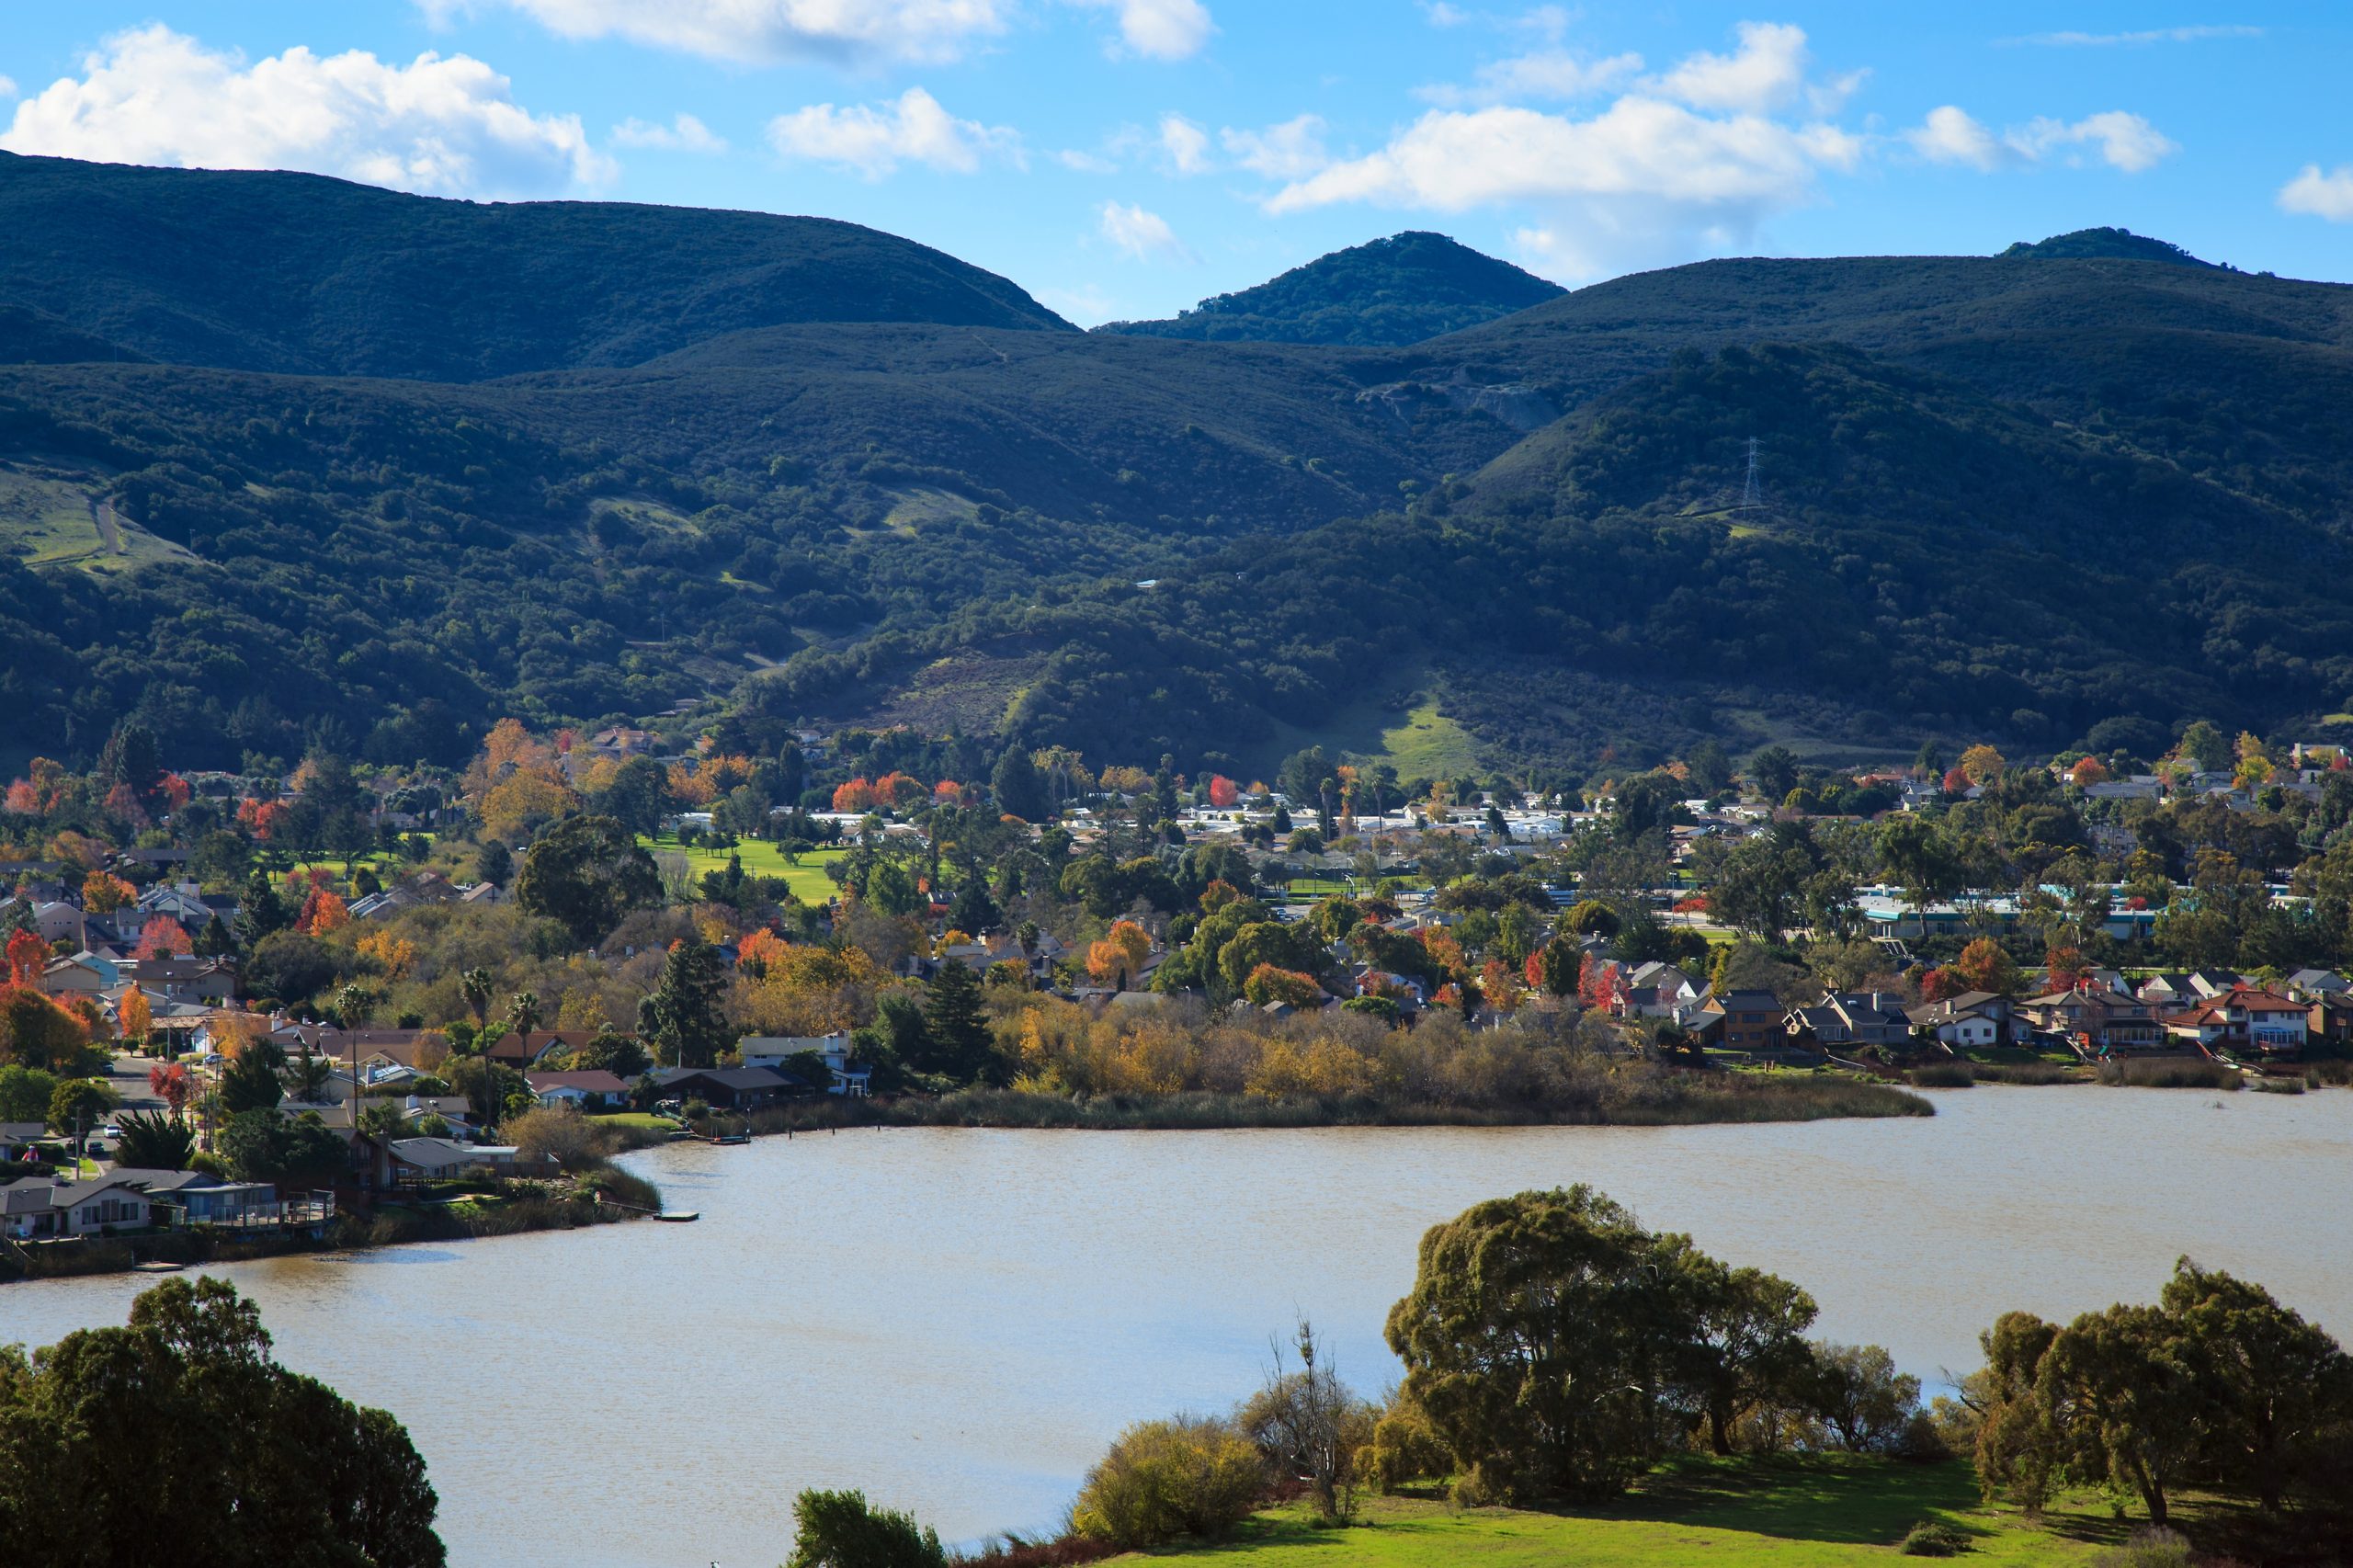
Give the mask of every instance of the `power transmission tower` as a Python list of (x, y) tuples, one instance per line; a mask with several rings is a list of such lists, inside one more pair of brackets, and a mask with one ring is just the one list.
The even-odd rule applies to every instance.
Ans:
[(1737, 510), (1747, 512), (1761, 510), (1763, 506), (1759, 480), (1759, 440), (1752, 436), (1747, 441), (1745, 479), (1742, 496)]

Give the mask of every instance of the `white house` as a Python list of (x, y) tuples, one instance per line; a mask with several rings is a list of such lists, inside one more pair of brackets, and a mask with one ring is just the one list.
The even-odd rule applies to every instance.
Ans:
[(834, 1095), (859, 1097), (868, 1095), (871, 1071), (853, 1063), (850, 1039), (847, 1031), (818, 1037), (746, 1037), (738, 1041), (736, 1048), (744, 1067), (782, 1071), (787, 1058), (811, 1052), (823, 1058), (832, 1080), (826, 1091)]

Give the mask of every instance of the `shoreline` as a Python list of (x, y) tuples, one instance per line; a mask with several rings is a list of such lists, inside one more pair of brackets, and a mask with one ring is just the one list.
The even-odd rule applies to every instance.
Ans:
[(1712, 1125), (1925, 1117), (1936, 1115), (1934, 1103), (1905, 1086), (1838, 1077), (1755, 1081), (1733, 1085), (1711, 1083), (1696, 1090), (1677, 1081), (1631, 1093), (1532, 1108), (1401, 1104), (1372, 1097), (1280, 1098), (1197, 1092), (1161, 1096), (1061, 1096), (1007, 1090), (965, 1090), (943, 1096), (910, 1096), (792, 1102), (713, 1120), (706, 1125), (745, 1128), (755, 1136), (873, 1128), (961, 1127), (1008, 1130), (1132, 1131), (1236, 1131), (1346, 1127), (1433, 1127), (1507, 1128)]
[(0, 1246), (0, 1286), (142, 1271), (144, 1265), (167, 1264), (186, 1268), (316, 1253), (368, 1251), (413, 1244), (478, 1239), (649, 1221), (654, 1212), (580, 1197), (559, 1199), (498, 1196), (492, 1206), (465, 1203), (471, 1213), (457, 1213), (458, 1203), (419, 1207), (388, 1204), (289, 1233), (255, 1235), (198, 1228)]

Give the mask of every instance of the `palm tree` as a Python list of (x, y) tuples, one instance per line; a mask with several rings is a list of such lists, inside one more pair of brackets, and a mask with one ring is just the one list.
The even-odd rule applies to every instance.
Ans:
[(356, 983), (347, 983), (337, 989), (331, 1010), (338, 1026), (347, 1029), (365, 1023), (375, 998), (369, 989)]
[(507, 1020), (518, 1037), (527, 1037), (536, 1029), (542, 1017), (540, 1004), (535, 994), (528, 990), (515, 993), (510, 1000), (507, 1014)]
[(460, 977), (461, 991), (465, 1001), (476, 1017), (478, 1029), (487, 1026), (487, 1011), (493, 994), (493, 978), (487, 969), (477, 967), (466, 971)]
[(306, 1046), (298, 1059), (286, 1066), (281, 1073), (281, 1080), (290, 1096), (298, 1100), (312, 1101), (332, 1076), (332, 1067), (326, 1058), (316, 1055)]

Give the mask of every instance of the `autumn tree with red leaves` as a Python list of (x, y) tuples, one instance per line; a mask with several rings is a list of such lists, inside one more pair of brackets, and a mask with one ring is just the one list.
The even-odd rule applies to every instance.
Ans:
[(193, 950), (192, 939), (183, 926), (172, 916), (153, 915), (144, 923), (133, 957), (142, 960), (162, 958), (189, 956)]

